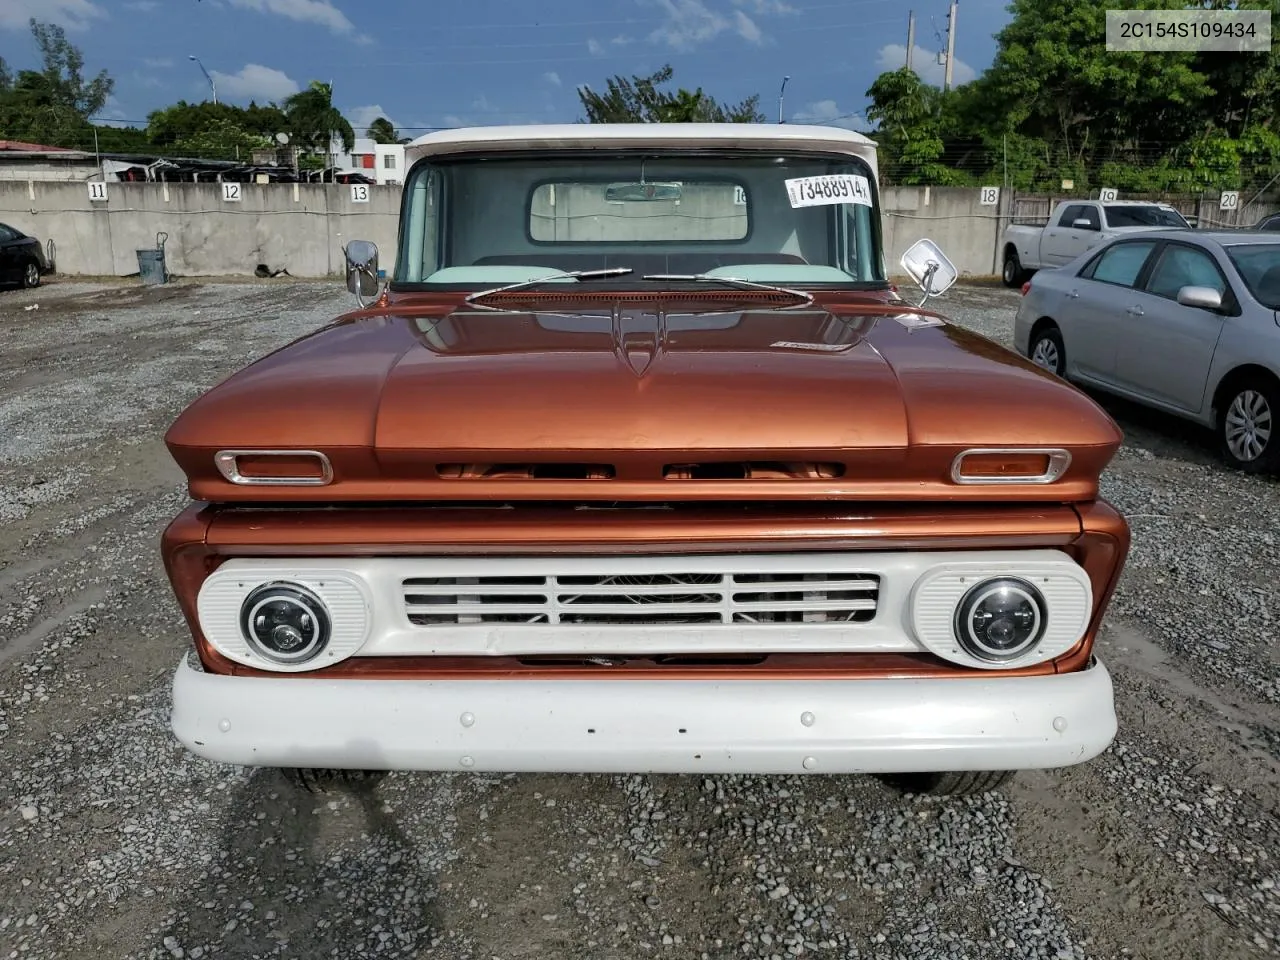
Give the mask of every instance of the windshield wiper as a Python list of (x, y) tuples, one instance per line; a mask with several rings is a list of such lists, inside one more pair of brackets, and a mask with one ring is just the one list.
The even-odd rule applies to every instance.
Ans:
[(510, 284), (471, 294), (464, 299), (466, 303), (477, 303), (480, 298), (549, 281), (566, 279), (585, 280), (620, 276), (631, 274), (634, 269), (630, 267), (614, 267), (588, 270), (568, 271), (535, 278)]
[(706, 274), (654, 274), (642, 276), (643, 280), (664, 281), (717, 282), (791, 295), (801, 299), (806, 305), (813, 302), (813, 295), (805, 291), (733, 277), (717, 276)]

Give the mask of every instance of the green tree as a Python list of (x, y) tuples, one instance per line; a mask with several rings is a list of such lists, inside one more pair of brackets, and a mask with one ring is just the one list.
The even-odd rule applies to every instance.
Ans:
[(672, 80), (673, 68), (667, 65), (653, 74), (628, 78), (618, 75), (606, 80), (606, 92), (598, 93), (585, 86), (578, 89), (580, 101), (590, 123), (683, 122), (721, 122), (758, 123), (767, 120), (758, 108), (759, 96), (754, 95), (737, 104), (724, 104), (703, 92), (701, 87), (694, 91), (679, 88), (673, 92), (658, 88)]
[(379, 117), (371, 122), (366, 132), (366, 136), (372, 139), (379, 144), (393, 144), (401, 142), (397, 132), (391, 121), (385, 117)]
[(80, 50), (68, 41), (63, 28), (31, 19), (29, 25), (42, 61), (40, 70), (21, 70), (14, 78), (0, 61), (0, 129), (10, 138), (36, 141), (58, 146), (75, 146), (92, 133), (89, 118), (103, 108), (113, 89), (114, 82), (104, 69), (88, 81), (84, 76), (84, 60)]
[(334, 142), (339, 140), (346, 151), (352, 150), (355, 138), (353, 128), (332, 103), (332, 85), (313, 80), (307, 89), (287, 97), (282, 106), (295, 142), (307, 148), (314, 154), (328, 156)]
[(943, 110), (949, 96), (923, 82), (913, 71), (903, 68), (880, 74), (865, 94), (871, 102), (866, 117), (877, 126), (877, 139), (882, 152), (881, 170), (889, 181), (901, 184), (963, 184), (968, 179), (964, 174), (945, 165), (942, 161), (945, 148), (944, 133), (950, 119)]

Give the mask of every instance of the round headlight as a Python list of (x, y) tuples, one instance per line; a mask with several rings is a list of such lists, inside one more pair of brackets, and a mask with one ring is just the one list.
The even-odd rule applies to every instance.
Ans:
[(297, 584), (278, 582), (259, 586), (248, 595), (241, 606), (241, 628), (251, 647), (265, 658), (284, 664), (296, 664), (306, 662), (320, 653), (328, 643), (330, 632), (330, 620), (323, 602), (311, 591)]
[(1027, 653), (1039, 643), (1045, 631), (1047, 618), (1044, 598), (1038, 589), (1026, 580), (1012, 577), (1001, 577), (982, 581), (970, 589), (961, 600), (957, 608), (954, 628), (956, 637), (964, 650), (976, 658), (995, 662), (1011, 660)]

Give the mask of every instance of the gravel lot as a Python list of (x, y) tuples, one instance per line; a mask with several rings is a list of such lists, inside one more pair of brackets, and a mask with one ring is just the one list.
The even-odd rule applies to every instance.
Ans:
[[(1244, 958), (1280, 955), (1280, 663), (1274, 594), (1280, 575), (1280, 482), (1234, 475), (1215, 463), (1211, 442), (1187, 425), (1108, 400), (1128, 439), (1105, 481), (1105, 494), (1131, 517), (1135, 546), (1101, 646), (1117, 681), (1122, 733), (1109, 752), (1085, 767), (1024, 774), (1002, 792), (960, 801), (904, 797), (874, 778), (391, 775), (373, 792), (318, 796), (296, 792), (271, 772), (225, 769), (185, 755), (167, 732), (169, 674), (188, 639), (156, 554), (159, 532), (186, 498), (160, 437), (185, 402), (247, 361), (325, 321), (351, 302), (337, 284), (274, 282), (140, 286), (65, 283), (0, 297), (0, 772), (0, 958), (339, 957), (539, 958), (1038, 957)], [(958, 322), (1008, 344), (1017, 294), (972, 286), (949, 293), (941, 303)]]

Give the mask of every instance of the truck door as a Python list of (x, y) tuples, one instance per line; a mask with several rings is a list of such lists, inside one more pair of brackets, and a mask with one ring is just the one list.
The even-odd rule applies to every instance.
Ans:
[(1042, 236), (1041, 247), (1041, 259), (1046, 267), (1060, 266), (1072, 260), (1101, 239), (1101, 222), (1097, 206), (1090, 204), (1071, 204), (1063, 211), (1057, 222), (1047, 226)]

